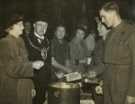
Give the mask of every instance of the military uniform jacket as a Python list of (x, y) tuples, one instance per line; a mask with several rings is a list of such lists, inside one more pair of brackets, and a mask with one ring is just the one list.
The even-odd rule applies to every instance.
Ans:
[[(115, 95), (113, 96), (119, 97), (115, 94), (123, 92), (123, 94), (127, 94), (124, 96), (134, 96), (135, 98), (135, 31), (134, 26), (123, 21), (123, 22), (116, 27), (112, 29), (108, 35), (106, 41), (105, 45), (104, 62), (106, 64), (107, 72), (108, 72), (107, 75), (106, 79), (107, 79), (111, 87), (111, 92)], [(119, 99), (118, 97), (117, 99)]]

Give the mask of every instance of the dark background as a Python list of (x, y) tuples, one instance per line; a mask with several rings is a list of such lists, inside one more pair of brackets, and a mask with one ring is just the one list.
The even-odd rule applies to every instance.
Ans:
[[(2, 27), (5, 17), (12, 13), (18, 12), (24, 14), (25, 18), (31, 20), (36, 16), (38, 15), (45, 14), (48, 19), (49, 25), (50, 30), (55, 27), (56, 24), (60, 22), (64, 22), (67, 27), (68, 32), (70, 35), (71, 37), (71, 33), (78, 23), (79, 24), (84, 24), (88, 25), (89, 29), (89, 31), (91, 31), (95, 29), (95, 24), (94, 17), (98, 15), (98, 10), (103, 3), (112, 0), (0, 0), (0, 26)], [(120, 8), (121, 14), (124, 19), (135, 20), (135, 0), (113, 0), (115, 1), (119, 4)]]

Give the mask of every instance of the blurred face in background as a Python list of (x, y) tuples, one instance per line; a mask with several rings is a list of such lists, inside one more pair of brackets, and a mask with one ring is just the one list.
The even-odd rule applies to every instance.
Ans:
[(47, 22), (43, 21), (37, 21), (36, 23), (35, 21), (34, 28), (34, 32), (35, 32), (40, 36), (44, 36), (47, 30), (48, 24)]
[(58, 26), (56, 29), (55, 34), (56, 38), (60, 40), (64, 38), (66, 34), (66, 31), (64, 26)]
[(85, 31), (81, 29), (77, 29), (76, 32), (76, 38), (80, 39), (78, 40), (83, 40), (85, 36)]
[(25, 22), (24, 25), (24, 30), (25, 34), (30, 34), (32, 27), (30, 22)]
[(108, 28), (103, 24), (100, 22), (97, 24), (97, 28), (99, 35), (99, 36), (103, 36), (107, 34), (109, 30), (110, 29), (106, 29)]

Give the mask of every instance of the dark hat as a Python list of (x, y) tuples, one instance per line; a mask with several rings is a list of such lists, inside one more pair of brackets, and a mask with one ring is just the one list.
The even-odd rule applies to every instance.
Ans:
[(49, 22), (48, 21), (47, 14), (43, 13), (39, 13), (41, 14), (36, 15), (33, 20), (33, 23), (39, 21)]
[(5, 26), (2, 28), (6, 29), (13, 26), (15, 24), (19, 22), (19, 21), (23, 21), (23, 15), (17, 14), (12, 14), (14, 15), (9, 15), (3, 20), (5, 21), (3, 26)]
[(86, 29), (84, 25), (78, 25), (76, 28), (77, 31), (79, 29), (85, 32), (86, 35), (87, 33), (87, 27)]

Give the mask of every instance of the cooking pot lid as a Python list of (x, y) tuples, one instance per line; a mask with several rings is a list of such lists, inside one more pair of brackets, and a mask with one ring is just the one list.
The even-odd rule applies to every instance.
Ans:
[(80, 88), (80, 85), (76, 83), (72, 83), (60, 82), (54, 82), (56, 83), (53, 83), (49, 86), (51, 87), (58, 88), (62, 88), (66, 89), (65, 88), (69, 89), (72, 88), (70, 89), (75, 88)]

